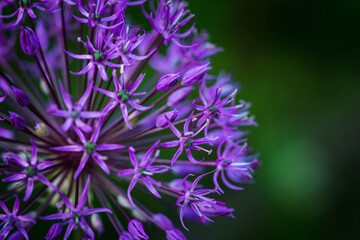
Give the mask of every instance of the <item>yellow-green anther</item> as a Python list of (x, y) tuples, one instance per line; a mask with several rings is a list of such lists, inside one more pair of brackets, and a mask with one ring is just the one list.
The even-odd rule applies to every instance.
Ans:
[(49, 132), (47, 126), (43, 123), (38, 123), (37, 125), (36, 123), (35, 130), (37, 134), (37, 135), (45, 137), (49, 135)]

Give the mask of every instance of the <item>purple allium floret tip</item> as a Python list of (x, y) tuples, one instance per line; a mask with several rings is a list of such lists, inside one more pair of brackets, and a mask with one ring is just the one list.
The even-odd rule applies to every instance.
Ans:
[(28, 27), (21, 27), (20, 30), (20, 41), (23, 52), (27, 54), (28, 55), (34, 55), (39, 51), (40, 45), (36, 35), (33, 30)]
[[(209, 57), (223, 50), (209, 42), (207, 32), (195, 30), (194, 16), (184, 0), (136, 0), (42, 1), (20, 0), (15, 7), (10, 0), (0, 3), (0, 73), (0, 181), (4, 186), (0, 198), (0, 239), (31, 239), (33, 226), (48, 220), (50, 228), (42, 233), (45, 239), (70, 239), (75, 236), (74, 230), (82, 231), (83, 239), (101, 239), (109, 236), (124, 240), (149, 239), (151, 224), (161, 229), (168, 240), (186, 240), (183, 229), (190, 230), (189, 218), (204, 223), (213, 222), (213, 218), (220, 216), (233, 217), (234, 209), (215, 199), (227, 189), (242, 190), (245, 184), (253, 183), (255, 170), (261, 165), (255, 152), (248, 146), (244, 127), (258, 126), (249, 112), (250, 104), (238, 99), (238, 84), (233, 81), (231, 75), (222, 73), (215, 77)], [(160, 202), (162, 197), (180, 212), (177, 222), (172, 220), (147, 201)], [(129, 20), (128, 8), (139, 8), (151, 27), (145, 30), (138, 26), (147, 26), (139, 19)], [(12, 211), (7, 207), (13, 203)]]
[(26, 125), (26, 121), (23, 117), (16, 113), (12, 112), (9, 111), (10, 121), (11, 125), (15, 128), (19, 130), (23, 130), (25, 129), (27, 124)]
[(21, 90), (13, 86), (12, 87), (17, 103), (22, 107), (26, 107), (30, 104), (30, 100), (28, 96)]
[(161, 77), (157, 83), (157, 90), (163, 92), (165, 92), (173, 88), (177, 83), (180, 77), (180, 73), (173, 73), (171, 74), (167, 74)]

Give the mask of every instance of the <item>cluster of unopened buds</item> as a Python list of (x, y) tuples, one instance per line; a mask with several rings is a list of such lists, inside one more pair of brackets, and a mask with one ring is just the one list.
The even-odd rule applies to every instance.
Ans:
[[(0, 2), (0, 147), (1, 153), (0, 176), (1, 181), (0, 202), (0, 239), (29, 239), (33, 227), (46, 221), (53, 224), (43, 235), (47, 240), (59, 238), (67, 239), (75, 233), (83, 239), (93, 239), (107, 231), (120, 240), (149, 239), (147, 232), (155, 226), (163, 230), (169, 240), (186, 239), (180, 228), (187, 229), (188, 221), (212, 222), (212, 216), (233, 216), (233, 210), (214, 198), (224, 192), (224, 187), (240, 191), (243, 184), (252, 182), (253, 169), (259, 166), (256, 154), (252, 153), (246, 142), (247, 126), (257, 126), (248, 111), (249, 104), (237, 99), (237, 85), (228, 74), (211, 75), (209, 57), (223, 50), (208, 42), (208, 34), (197, 30), (187, 3), (181, 0), (6, 0)], [(138, 7), (151, 28), (146, 31), (133, 25), (141, 23), (141, 18), (130, 16), (126, 9)], [(172, 221), (164, 214), (173, 209), (178, 211), (180, 221)]]

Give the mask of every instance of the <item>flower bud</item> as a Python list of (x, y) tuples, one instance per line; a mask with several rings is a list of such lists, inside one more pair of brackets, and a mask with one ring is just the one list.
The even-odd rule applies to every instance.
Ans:
[(134, 237), (129, 232), (125, 232), (121, 234), (119, 238), (119, 240), (134, 240)]
[(135, 238), (144, 239), (149, 239), (148, 235), (145, 232), (143, 228), (143, 226), (141, 222), (135, 219), (134, 219), (130, 221), (128, 225), (128, 230)]
[(173, 106), (179, 103), (187, 97), (192, 90), (192, 87), (186, 87), (178, 90), (171, 94), (168, 98), (168, 104), (169, 106)]
[(201, 81), (205, 75), (206, 72), (212, 68), (208, 66), (210, 63), (209, 62), (205, 64), (191, 69), (189, 70), (183, 75), (182, 80), (182, 84), (186, 86), (191, 86), (195, 84), (196, 83)]
[[(184, 189), (183, 186), (183, 179), (176, 179), (172, 180), (169, 184), (169, 187), (173, 189), (178, 191), (182, 191)], [(190, 181), (186, 180), (185, 183), (187, 188), (191, 188), (192, 183)]]
[(47, 239), (45, 240), (52, 240), (57, 238), (60, 237), (62, 230), (62, 225), (60, 223), (56, 223), (52, 225), (47, 234), (45, 238)]
[(172, 74), (167, 74), (161, 77), (157, 83), (156, 88), (157, 86), (157, 90), (161, 92), (165, 92), (173, 88), (177, 83), (180, 77), (180, 73), (174, 73)]
[(99, 214), (94, 214), (92, 215), (91, 216), (91, 224), (98, 233), (102, 234), (104, 232), (104, 228), (101, 218)]
[(166, 234), (167, 240), (186, 240), (186, 238), (182, 233), (181, 231), (175, 228), (172, 229), (166, 232)]
[(16, 100), (18, 104), (22, 107), (27, 107), (30, 103), (29, 97), (26, 94), (26, 93), (19, 89), (13, 86), (11, 86), (15, 95)]
[(140, 211), (135, 208), (133, 208), (131, 212), (132, 216), (140, 221), (145, 221), (147, 220), (145, 215)]
[(25, 54), (30, 55), (34, 55), (38, 52), (39, 48), (39, 42), (36, 35), (33, 30), (28, 27), (21, 27), (20, 30), (20, 40), (21, 46)]
[(164, 231), (171, 230), (173, 228), (173, 224), (172, 223), (165, 215), (161, 214), (155, 214), (153, 215), (153, 219)]
[(160, 128), (163, 128), (167, 126), (168, 125), (167, 120), (167, 119), (171, 122), (173, 122), (177, 117), (179, 113), (177, 110), (173, 110), (162, 114), (156, 119), (156, 126)]
[(256, 159), (255, 159), (250, 163), (250, 167), (255, 168), (259, 168), (261, 166), (261, 162)]
[(118, 195), (117, 197), (117, 201), (122, 207), (130, 209), (128, 208), (132, 208), (132, 206), (130, 202), (125, 197), (121, 195)]
[(24, 118), (17, 114), (9, 111), (10, 118), (10, 122), (12, 126), (19, 130), (24, 130), (26, 127), (26, 120)]
[(178, 164), (180, 165), (175, 165), (173, 171), (177, 176), (185, 176), (191, 173), (196, 174), (194, 173), (200, 174), (204, 171), (204, 167), (202, 166), (194, 165)]
[(196, 204), (200, 212), (205, 215), (209, 217), (226, 216), (233, 216), (232, 211), (233, 213), (234, 209), (229, 208), (224, 205), (225, 204), (221, 202), (217, 202), (216, 204), (216, 208), (213, 204), (210, 204), (204, 201), (205, 202), (200, 202)]

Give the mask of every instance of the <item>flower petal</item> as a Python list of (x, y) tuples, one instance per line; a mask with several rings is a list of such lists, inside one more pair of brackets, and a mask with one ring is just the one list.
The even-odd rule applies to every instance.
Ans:
[(116, 144), (99, 144), (96, 146), (96, 150), (99, 151), (108, 151), (122, 149), (126, 147), (124, 145)]
[(34, 186), (34, 182), (33, 178), (28, 178), (27, 182), (27, 186), (25, 196), (23, 200), (23, 201), (27, 201), (30, 197), (32, 193)]
[(72, 219), (69, 223), (69, 224), (64, 237), (64, 240), (67, 240), (75, 226), (76, 226), (76, 224)]
[(106, 208), (96, 208), (92, 209), (88, 209), (84, 211), (83, 210), (83, 215), (90, 215), (101, 212), (107, 212), (111, 214), (113, 212), (110, 209)]
[(21, 180), (26, 178), (28, 176), (24, 173), (17, 173), (12, 175), (8, 177), (7, 177), (2, 180), (4, 182), (11, 182)]
[(175, 164), (175, 163), (178, 158), (182, 153), (184, 149), (183, 146), (180, 146), (179, 148), (174, 155), (171, 162), (171, 167), (173, 168)]
[(86, 202), (87, 197), (90, 183), (90, 175), (88, 175), (87, 180), (85, 186), (81, 195), (78, 203), (76, 207), (76, 209), (82, 209), (84, 206)]
[(110, 171), (107, 165), (104, 161), (102, 156), (96, 152), (94, 152), (93, 151), (92, 156), (94, 160), (97, 164), (105, 173), (110, 174)]
[(41, 217), (41, 219), (46, 220), (57, 220), (59, 219), (64, 220), (70, 218), (71, 218), (72, 214), (70, 213), (55, 213), (57, 214), (53, 214), (48, 216)]
[(49, 149), (57, 151), (74, 152), (80, 152), (84, 151), (84, 147), (80, 145), (67, 145), (65, 146), (53, 147)]
[(84, 153), (80, 161), (80, 163), (74, 175), (74, 178), (77, 179), (77, 178), (80, 174), (81, 172), (84, 168), (90, 156), (89, 154), (85, 153)]

